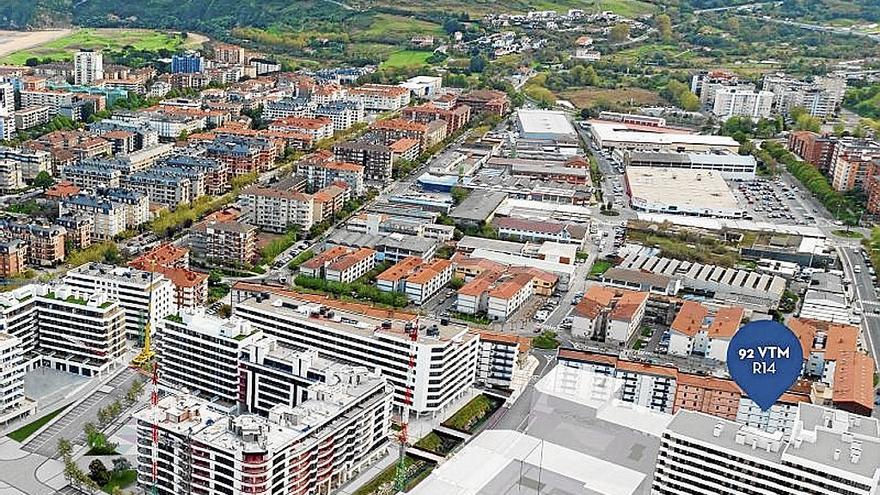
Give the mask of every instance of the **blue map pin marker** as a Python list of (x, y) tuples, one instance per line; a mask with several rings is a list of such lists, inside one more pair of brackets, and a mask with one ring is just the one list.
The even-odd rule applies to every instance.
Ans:
[(775, 321), (766, 320), (748, 323), (734, 334), (727, 351), (727, 364), (730, 375), (740, 387), (764, 412), (771, 408), (782, 394), (788, 390), (800, 375), (803, 365), (803, 349), (797, 336), (785, 326)]

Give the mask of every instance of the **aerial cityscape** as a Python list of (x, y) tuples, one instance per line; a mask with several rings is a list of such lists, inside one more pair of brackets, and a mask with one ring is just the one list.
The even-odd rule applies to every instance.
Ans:
[(880, 0), (550, 0), (395, 2), (384, 0), (212, 1), (8, 0), (0, 5), (0, 495), (102, 494), (119, 495), (880, 495), (880, 54)]

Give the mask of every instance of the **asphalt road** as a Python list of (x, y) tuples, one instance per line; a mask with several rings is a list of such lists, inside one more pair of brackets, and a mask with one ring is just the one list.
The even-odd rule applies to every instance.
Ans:
[[(880, 371), (880, 320), (880, 315), (874, 313), (875, 310), (880, 310), (880, 301), (877, 297), (874, 286), (867, 268), (867, 264), (859, 249), (851, 247), (840, 247), (838, 250), (846, 277), (852, 280), (852, 285), (854, 292), (854, 299), (860, 302), (863, 311), (861, 327), (863, 332), (865, 342), (875, 361), (875, 366)], [(854, 269), (856, 265), (862, 266), (860, 273), (855, 273)]]

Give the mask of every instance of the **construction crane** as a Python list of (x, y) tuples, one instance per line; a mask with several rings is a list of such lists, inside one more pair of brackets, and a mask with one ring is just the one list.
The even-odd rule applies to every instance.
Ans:
[(132, 359), (132, 365), (136, 367), (142, 368), (148, 363), (152, 361), (155, 356), (155, 352), (152, 348), (151, 341), (151, 329), (150, 320), (152, 304), (153, 286), (155, 267), (155, 261), (151, 261), (149, 293), (148, 300), (148, 304), (146, 314), (146, 320), (142, 326), (143, 336), (143, 347), (140, 353)]
[(399, 450), (399, 456), (396, 468), (395, 479), (395, 489), (402, 493), (406, 488), (407, 481), (406, 450), (408, 446), (408, 426), (413, 393), (413, 384), (415, 380), (415, 365), (417, 349), (416, 345), (419, 333), (419, 326), (418, 317), (416, 317), (414, 326), (409, 329), (410, 344), (409, 353), (409, 359), (406, 378), (403, 407), (401, 417), (401, 428), (398, 434)]

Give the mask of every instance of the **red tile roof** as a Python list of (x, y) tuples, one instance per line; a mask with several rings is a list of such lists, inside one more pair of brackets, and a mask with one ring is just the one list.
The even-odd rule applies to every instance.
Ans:
[(873, 384), (874, 370), (874, 361), (870, 356), (858, 352), (847, 351), (838, 353), (834, 376), (834, 385), (832, 400), (835, 404), (846, 403), (853, 403), (869, 410), (873, 410), (874, 402), (874, 388)]
[(576, 306), (573, 311), (576, 316), (586, 317), (593, 320), (600, 314), (603, 309), (610, 309), (612, 301), (616, 294), (614, 290), (600, 285), (592, 285), (586, 292), (581, 300)]
[(648, 298), (648, 292), (624, 291), (623, 295), (617, 301), (611, 313), (611, 319), (621, 321), (630, 321), (634, 316), (638, 310), (644, 306)]
[(744, 309), (737, 307), (724, 307), (718, 309), (708, 329), (708, 334), (710, 338), (718, 338), (731, 339), (741, 326), (742, 320), (744, 316)]
[(676, 332), (691, 337), (695, 336), (703, 327), (705, 320), (709, 314), (709, 310), (699, 303), (692, 301), (684, 301), (670, 328)]

